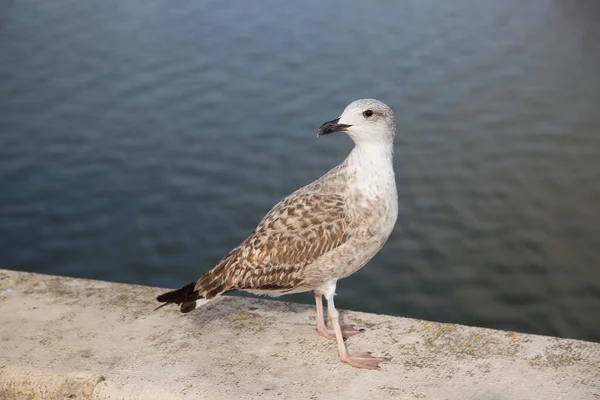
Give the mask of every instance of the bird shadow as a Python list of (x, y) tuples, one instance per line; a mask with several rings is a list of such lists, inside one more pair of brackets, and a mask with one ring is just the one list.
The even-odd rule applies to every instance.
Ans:
[[(316, 311), (314, 306), (300, 303), (294, 303), (269, 299), (263, 299), (259, 297), (237, 296), (226, 295), (209, 302), (188, 314), (179, 313), (181, 317), (188, 318), (191, 322), (200, 327), (204, 327), (211, 324), (235, 320), (241, 325), (246, 324), (249, 330), (257, 323), (261, 324), (261, 330), (268, 329), (273, 325), (277, 325), (280, 320), (285, 324), (285, 314), (306, 314), (306, 321), (299, 323), (297, 319), (290, 321), (289, 325), (306, 326), (313, 326), (316, 336)], [(345, 312), (340, 311), (340, 324), (343, 329), (357, 328), (363, 330), (371, 326), (359, 322), (358, 327), (351, 323), (346, 323)], [(331, 328), (329, 318), (325, 316), (327, 325)], [(253, 321), (252, 317), (261, 320)]]

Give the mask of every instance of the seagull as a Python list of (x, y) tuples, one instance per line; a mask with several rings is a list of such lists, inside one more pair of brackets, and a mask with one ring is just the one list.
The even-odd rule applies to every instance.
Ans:
[[(169, 304), (178, 304), (180, 313), (187, 313), (227, 292), (239, 291), (276, 296), (287, 294), (313, 291), (316, 303), (316, 329), (319, 335), (337, 341), (339, 360), (357, 368), (375, 369), (388, 358), (377, 358), (368, 353), (349, 354), (344, 339), (363, 332), (351, 326), (341, 327), (334, 299), (337, 281), (350, 275), (362, 268), (381, 249), (391, 233), (396, 222), (398, 209), (397, 192), (393, 167), (393, 143), (395, 135), (395, 123), (392, 110), (383, 102), (372, 99), (360, 99), (349, 104), (339, 118), (323, 123), (318, 130), (317, 137), (344, 131), (356, 144), (344, 161), (315, 181), (299, 189), (280, 201), (266, 214), (252, 233), (218, 262), (216, 266), (197, 280), (179, 289), (159, 295), (156, 300), (163, 303), (157, 309)], [(327, 308), (332, 329), (328, 329), (325, 323), (322, 300), (323, 295), (327, 301)]]

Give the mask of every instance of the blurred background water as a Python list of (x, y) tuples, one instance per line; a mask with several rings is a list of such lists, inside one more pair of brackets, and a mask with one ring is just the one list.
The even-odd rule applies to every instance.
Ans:
[[(343, 135), (315, 139), (317, 126), (339, 115), (348, 102), (361, 97), (381, 98), (395, 110), (398, 128), (395, 163), (399, 196), (399, 219), (389, 242), (368, 267), (338, 284), (338, 306), (344, 308), (600, 341), (600, 2), (556, 0), (456, 1), (402, 0), (281, 2), (277, 1), (155, 0), (11, 0), (0, 4), (0, 267), (175, 288), (197, 278), (251, 232), (265, 212), (284, 195), (313, 180), (341, 161), (351, 149), (351, 141)], [(312, 303), (312, 296), (304, 294), (283, 299)]]

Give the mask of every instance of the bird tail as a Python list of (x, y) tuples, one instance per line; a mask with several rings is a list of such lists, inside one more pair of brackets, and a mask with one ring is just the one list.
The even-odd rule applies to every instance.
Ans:
[(164, 303), (153, 310), (155, 311), (169, 304), (177, 304), (181, 313), (187, 313), (194, 310), (197, 306), (197, 301), (204, 298), (196, 289), (195, 291), (196, 282), (193, 282), (179, 289), (168, 292), (157, 296), (157, 300), (162, 303)]
[(238, 289), (234, 283), (229, 279), (228, 268), (237, 258), (241, 249), (237, 247), (225, 256), (216, 266), (201, 277), (197, 282), (193, 282), (179, 289), (168, 292), (158, 296), (157, 301), (165, 303), (156, 308), (155, 311), (169, 304), (178, 304), (181, 313), (187, 313), (194, 310), (197, 306), (202, 305), (211, 300), (225, 293)]

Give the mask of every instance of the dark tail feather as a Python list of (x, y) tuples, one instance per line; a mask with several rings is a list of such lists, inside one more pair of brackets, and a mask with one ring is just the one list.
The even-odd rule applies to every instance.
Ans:
[(165, 303), (157, 307), (154, 311), (155, 311), (169, 304), (173, 304), (174, 303), (180, 306), (180, 313), (188, 313), (196, 308), (196, 300), (204, 298), (195, 290), (196, 282), (193, 282), (180, 289), (174, 290), (157, 296), (157, 300), (160, 302)]

